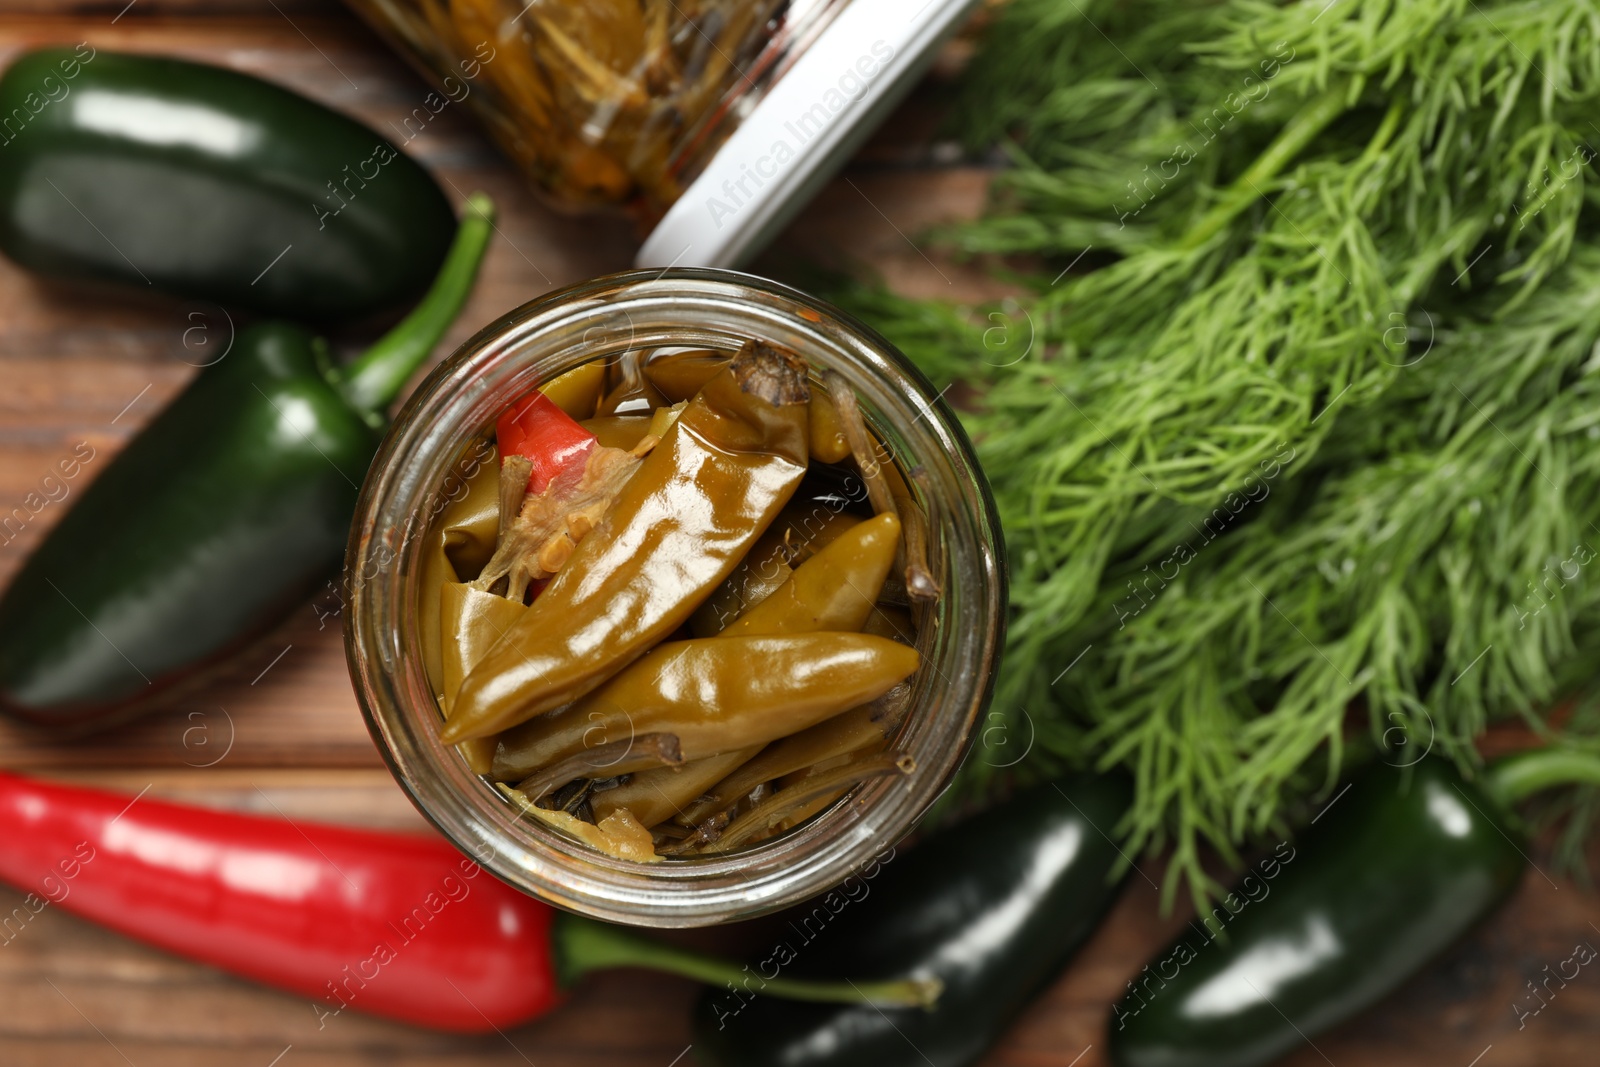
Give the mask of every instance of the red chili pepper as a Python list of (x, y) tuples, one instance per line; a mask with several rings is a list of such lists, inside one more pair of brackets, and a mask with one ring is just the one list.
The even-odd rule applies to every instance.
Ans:
[(496, 422), (497, 442), (501, 455), (523, 455), (532, 462), (528, 491), (538, 495), (557, 476), (568, 470), (582, 471), (588, 453), (597, 443), (597, 438), (539, 391), (535, 390), (514, 403)]
[(33, 915), (54, 905), (166, 950), (308, 998), (321, 1026), (346, 1008), (447, 1031), (480, 1032), (517, 1026), (556, 1007), (566, 987), (592, 969), (641, 965), (769, 994), (828, 1000), (923, 1004), (938, 993), (923, 982), (819, 983), (782, 979), (764, 981), (731, 963), (643, 939), (614, 926), (564, 913), (506, 886), (439, 838), (361, 830), (209, 810), (0, 774), (0, 879), (31, 892), (22, 906), (0, 923), (0, 944), (22, 936)]

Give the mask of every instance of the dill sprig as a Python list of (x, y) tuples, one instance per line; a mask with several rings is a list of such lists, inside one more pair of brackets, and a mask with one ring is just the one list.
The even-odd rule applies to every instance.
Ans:
[[(1350, 706), (1364, 707), (1374, 744), (1395, 728), (1470, 764), (1472, 738), (1491, 714), (1523, 713), (1549, 699), (1600, 594), (1564, 577), (1539, 612), (1526, 610), (1532, 586), (1600, 542), (1587, 501), (1600, 499), (1583, 443), (1592, 429), (1588, 351), (1599, 335), (1600, 261), (1577, 241), (1585, 205), (1588, 123), (1600, 93), (1600, 16), (1590, 4), (1351, 0), (1282, 6), (1247, 0), (1197, 6), (1111, 0), (1016, 0), (995, 26), (972, 71), (957, 118), (970, 145), (1007, 133), (1014, 166), (997, 185), (996, 211), (940, 237), (963, 252), (1030, 252), (1064, 267), (1087, 250), (1115, 257), (1090, 273), (1041, 274), (1020, 310), (1033, 334), (1026, 359), (996, 358), (989, 328), (960, 310), (861, 289), (839, 294), (940, 379), (966, 381), (978, 394), (965, 418), (994, 487), (1011, 550), (1014, 615), (994, 709), (1037, 737), (1037, 768), (1074, 760), (1131, 767), (1139, 792), (1124, 831), (1135, 846), (1172, 844), (1170, 894), (1184, 877), (1202, 895), (1201, 842), (1230, 851), (1338, 773)], [(980, 789), (994, 769), (971, 760), (964, 783)]]

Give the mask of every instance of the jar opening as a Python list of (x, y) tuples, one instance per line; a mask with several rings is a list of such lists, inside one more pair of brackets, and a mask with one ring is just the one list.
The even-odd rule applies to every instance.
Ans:
[[(959, 762), (987, 699), (1002, 622), (1004, 590), (997, 522), (968, 443), (932, 388), (886, 342), (829, 307), (774, 284), (719, 270), (616, 275), (533, 302), (485, 330), (430, 376), (403, 410), (367, 480), (348, 562), (352, 574), (374, 573), (355, 588), (347, 635), (352, 670), (367, 720), (398, 778), (420, 807), (452, 840), (508, 881), (564, 906), (611, 920), (659, 925), (695, 925), (757, 914), (830, 888), (904, 834), (938, 795)], [(756, 817), (802, 814), (779, 835), (758, 841), (765, 828), (741, 827), (735, 849), (648, 863), (600, 852), (538, 821), (479, 776), (455, 748), (440, 741), (436, 679), (429, 677), (422, 639), (425, 544), (463, 485), (482, 478), (485, 432), (514, 400), (583, 366), (634, 351), (730, 353), (754, 336), (804, 356), (814, 384), (846, 382), (904, 497), (922, 520), (927, 567), (943, 594), (923, 608), (912, 640), (920, 657), (881, 768), (852, 780), (859, 767), (809, 783), (815, 793), (794, 809), (763, 808)], [(862, 511), (863, 485), (840, 491), (825, 486), (813, 493), (809, 520), (826, 527), (832, 507)], [(605, 753), (631, 759), (639, 754), (626, 745)], [(579, 803), (594, 805), (596, 789), (589, 785)], [(574, 801), (571, 793), (551, 797), (558, 808)], [(760, 809), (760, 795), (745, 800), (746, 809)]]

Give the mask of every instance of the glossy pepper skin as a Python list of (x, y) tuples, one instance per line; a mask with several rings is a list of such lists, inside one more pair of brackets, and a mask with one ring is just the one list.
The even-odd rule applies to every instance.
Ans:
[(344, 544), (365, 465), (377, 448), (379, 434), (323, 382), (312, 337), (296, 326), (269, 324), (243, 330), (228, 357), (209, 368), (112, 461), (26, 563), (0, 601), (0, 698), (7, 710), (38, 722), (82, 725), (153, 700), (206, 665), (226, 658), (273, 620), (305, 599), (326, 576)]
[(494, 553), (499, 525), (499, 459), (494, 444), (479, 440), (468, 445), (457, 460), (454, 479), (447, 485), (448, 503), (425, 536), (418, 606), (418, 631), (421, 638), (425, 669), (436, 694), (443, 698), (443, 638), (440, 621), (442, 587), (474, 577)]
[[(501, 883), (438, 837), (360, 830), (189, 807), (149, 798), (46, 783), (0, 772), (0, 879), (30, 892), (0, 932), (0, 948), (22, 935), (32, 916), (51, 904), (165, 950), (307, 998), (321, 1028), (346, 1008), (447, 1032), (480, 1033), (516, 1027), (555, 1008), (565, 988), (592, 970), (636, 965), (719, 983), (741, 975), (732, 963), (636, 937), (623, 929), (560, 912)], [(925, 1003), (937, 990), (905, 983), (789, 982), (768, 988), (775, 995), (878, 1000), (883, 1003)]]
[[(786, 583), (740, 618), (738, 635), (725, 629), (726, 636), (808, 633), (822, 630), (857, 631), (870, 613), (894, 556), (899, 530), (898, 519), (888, 513), (860, 524), (797, 569)], [(600, 792), (591, 802), (597, 820), (624, 806), (647, 828), (680, 814), (763, 750), (762, 744), (754, 744), (673, 767), (642, 771), (622, 786)], [(871, 707), (861, 707), (826, 720), (776, 744), (806, 750), (801, 767), (884, 740), (884, 729), (870, 720)], [(750, 782), (751, 787), (798, 768), (788, 767)], [(850, 741), (816, 744), (814, 734), (829, 738), (848, 737)], [(836, 723), (843, 729), (827, 730)]]
[(1525, 866), (1520, 840), (1499, 801), (1439, 759), (1427, 758), (1407, 769), (1373, 764), (1292, 847), (1292, 857), (1273, 880), (1256, 877), (1255, 899), (1247, 899), (1243, 882), (1233, 899), (1240, 907), (1225, 925), (1226, 940), (1210, 941), (1220, 922), (1182, 936), (1152, 961), (1113, 1009), (1109, 1035), (1112, 1061), (1122, 1067), (1245, 1067), (1270, 1063), (1386, 996), (1496, 907), (1513, 890)]
[(765, 634), (792, 634), (825, 631), (859, 631), (872, 612), (900, 543), (901, 524), (894, 514), (885, 513), (848, 529), (791, 572), (784, 583), (718, 631), (721, 637), (732, 637)]
[(28, 269), (51, 275), (110, 281), (302, 321), (349, 320), (399, 306), (421, 295), (447, 252), (457, 221), (434, 179), (381, 135), (302, 96), (242, 73), (176, 59), (116, 54), (83, 46), (36, 51), (18, 58), (0, 79), (0, 114), (14, 121), (0, 129), (0, 251)]
[(550, 482), (563, 472), (574, 469), (581, 473), (584, 459), (597, 443), (595, 435), (578, 424), (540, 390), (535, 390), (515, 403), (496, 420), (496, 444), (503, 456), (520, 455), (529, 459), (532, 465), (527, 491), (536, 495), (543, 492)]
[[(501, 737), (494, 764), (496, 777), (512, 778), (581, 754), (599, 744), (664, 732), (676, 736), (684, 760), (695, 760), (791, 735), (882, 695), (915, 671), (920, 658), (915, 650), (891, 640), (853, 633), (809, 633), (784, 635), (723, 637), (663, 643), (573, 705), (534, 719)], [(609, 768), (615, 775), (638, 769), (626, 760)]]
[(272, 322), (243, 329), (226, 356), (207, 368), (112, 461), (38, 547), (0, 598), (0, 710), (46, 725), (72, 730), (103, 726), (143, 710), (202, 677), (275, 624), (333, 571), (344, 550), (359, 485), (380, 441), (383, 408), (453, 319), (469, 290), (488, 238), (487, 200), (470, 217), (433, 292), (414, 312), (355, 363), (339, 371), (330, 365), (319, 342), (299, 327)]
[(885, 857), (858, 876), (861, 888), (834, 906), (826, 896), (793, 916), (792, 960), (781, 973), (811, 974), (848, 965), (853, 972), (876, 976), (926, 974), (942, 978), (945, 989), (935, 1010), (919, 1011), (771, 1003), (725, 990), (707, 989), (694, 1011), (695, 1053), (706, 1067), (949, 1067), (975, 1063), (1036, 991), (1054, 976), (1087, 937), (1115, 896), (1120, 882), (1111, 876), (1121, 859), (1109, 836), (1131, 801), (1130, 784), (1119, 778), (1076, 778), (1029, 788), (994, 808), (923, 840), (906, 852)]
[(43, 899), (58, 897), (61, 908), (178, 955), (306, 997), (321, 1020), (348, 1007), (441, 1030), (477, 1032), (516, 1024), (552, 1009), (561, 997), (551, 945), (553, 910), (499, 882), (440, 838), (375, 832), (201, 809), (0, 774), (0, 819), (8, 828), (0, 850), (0, 878)]
[[(493, 644), (528, 610), (522, 601), (484, 592), (464, 583), (449, 583), (441, 587), (437, 598), (441, 656), (441, 683), (438, 706), (448, 716), (462, 680)], [(487, 774), (491, 772), (495, 747), (495, 738), (481, 738), (461, 743), (458, 747), (475, 774)]]
[(523, 618), (466, 677), (441, 737), (451, 744), (501, 731), (582, 697), (670, 634), (723, 581), (796, 490), (807, 470), (807, 390), (804, 365), (794, 355), (760, 346), (709, 381), (621, 490), (604, 519), (583, 540)]

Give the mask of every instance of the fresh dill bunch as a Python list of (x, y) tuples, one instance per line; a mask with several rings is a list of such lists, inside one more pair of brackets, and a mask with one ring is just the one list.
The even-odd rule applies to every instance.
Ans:
[[(1216, 5), (1163, 3), (1159, 0), (1087, 0), (1069, 5), (1056, 0), (1015, 0), (990, 30), (957, 104), (951, 125), (970, 148), (979, 150), (1004, 138), (1015, 165), (994, 183), (1003, 206), (978, 224), (948, 235), (965, 251), (1076, 253), (1088, 247), (1125, 253), (1171, 238), (1201, 206), (1197, 191), (1218, 185), (1220, 171), (1240, 171), (1296, 107), (1298, 102), (1256, 91), (1238, 119), (1226, 112), (1212, 117), (1208, 109), (1222, 102), (1214, 79), (1186, 50), (1189, 43), (1225, 31)], [(1189, 151), (1179, 165), (1173, 148), (1186, 143), (1210, 149)], [(1233, 124), (1235, 136), (1217, 143), (1215, 132)], [(1264, 131), (1250, 139), (1237, 136), (1245, 125)], [(1275, 73), (1277, 64), (1269, 57), (1262, 62)]]
[[(1441, 750), (1469, 762), (1471, 739), (1490, 713), (1530, 707), (1556, 692), (1555, 669), (1592, 606), (1575, 592), (1513, 633), (1507, 608), (1589, 519), (1567, 494), (1600, 500), (1576, 441), (1589, 384), (1567, 358), (1595, 340), (1575, 298), (1588, 278), (1543, 292), (1571, 256), (1585, 205), (1588, 119), (1600, 97), (1600, 27), (1588, 4), (1357, 1), (1279, 6), (1245, 0), (1197, 6), (1018, 0), (976, 61), (960, 116), (971, 141), (1009, 131), (1017, 168), (1001, 182), (994, 214), (943, 238), (968, 251), (1027, 251), (1055, 261), (1007, 322), (1027, 321), (1032, 344), (1024, 360), (994, 359), (981, 318), (867, 289), (839, 294), (942, 381), (964, 380), (977, 394), (965, 417), (995, 491), (1010, 549), (1014, 614), (993, 708), (1016, 736), (1037, 735), (1035, 769), (1078, 760), (1133, 768), (1140, 788), (1125, 830), (1133, 844), (1174, 846), (1169, 894), (1183, 877), (1204, 894), (1200, 842), (1228, 850), (1279, 820), (1286, 804), (1338, 772), (1346, 711), (1359, 697), (1375, 733), (1432, 724)], [(1205, 545), (1133, 613), (1127, 585), (1189, 544), (1216, 509), (1265, 484), (1272, 497)], [(1120, 257), (1087, 275), (1054, 274), (1091, 245)], [(964, 786), (981, 789), (996, 769), (980, 758), (964, 770)], [(1556, 336), (1530, 364), (1519, 361), (1543, 324)], [(1177, 133), (1193, 156), (1168, 180), (1177, 151), (1162, 140)], [(1515, 473), (1507, 443), (1545, 461)], [(1468, 366), (1498, 366), (1508, 379), (1474, 377)], [(1450, 381), (1431, 380), (1454, 351)], [(1233, 120), (1206, 126), (1220, 106)]]
[(1123, 574), (1075, 638), (1097, 648), (1062, 681), (1068, 703), (1093, 724), (1088, 740), (1102, 762), (1131, 765), (1144, 787), (1131, 829), (1135, 845), (1172, 839), (1174, 873), (1203, 880), (1193, 842), (1203, 836), (1222, 848), (1275, 825), (1286, 790), (1318, 752), (1332, 751), (1327, 773), (1335, 773), (1352, 702), (1364, 709), (1372, 744), (1402, 740), (1473, 765), (1473, 741), (1494, 713), (1533, 714), (1560, 693), (1560, 669), (1600, 618), (1600, 399), (1600, 250), (1582, 245), (1570, 264), (1523, 306), (1499, 321), (1466, 325), (1440, 340), (1388, 399), (1355, 416), (1402, 428), (1392, 451), (1375, 461), (1259, 483), (1259, 515), (1211, 541), (1198, 531), (1165, 559)]
[[(1236, 2), (1176, 5), (1145, 0), (1015, 0), (993, 28), (969, 75), (952, 125), (969, 146), (979, 147), (1004, 137), (1018, 164), (995, 182), (999, 204), (985, 219), (945, 234), (959, 249), (1075, 255), (1086, 246), (1121, 252), (1183, 239), (1226, 185), (1251, 166), (1304, 102), (1341, 84), (1350, 86), (1350, 103), (1404, 92), (1422, 121), (1408, 135), (1431, 143), (1409, 149), (1409, 182), (1425, 201), (1430, 180), (1458, 172), (1474, 176), (1496, 158), (1479, 154), (1485, 144), (1449, 136), (1457, 113), (1488, 108), (1492, 146), (1529, 119), (1514, 108), (1531, 87), (1541, 115), (1572, 111), (1572, 125), (1586, 130), (1589, 114), (1582, 110), (1597, 80), (1596, 13), (1590, 5), (1565, 3), (1478, 4), (1470, 0), (1336, 0), (1335, 4)], [(1320, 151), (1338, 147), (1337, 125), (1317, 139)], [(1526, 177), (1559, 160), (1559, 152), (1524, 169)], [(1407, 210), (1413, 224), (1423, 203), (1414, 197)]]
[[(1072, 623), (1071, 592), (1085, 588), (1085, 574), (1067, 558), (1087, 559), (1091, 589), (1096, 545), (1115, 549), (1121, 527), (1167, 501), (1198, 505), (1223, 494), (1286, 441), (1310, 456), (1327, 428), (1315, 429), (1324, 402), (1357, 406), (1381, 395), (1406, 357), (1391, 328), (1447, 265), (1463, 271), (1476, 249), (1498, 243), (1518, 256), (1503, 273), (1531, 288), (1566, 254), (1582, 203), (1582, 182), (1564, 182), (1525, 217), (1514, 210), (1555, 159), (1579, 150), (1579, 135), (1548, 114), (1550, 92), (1523, 79), (1503, 78), (1475, 93), (1478, 102), (1445, 112), (1404, 78), (1374, 100), (1360, 73), (1340, 78), (1304, 101), (1248, 167), (1205, 195), (1211, 206), (1174, 241), (1133, 252), (1102, 269), (1050, 287), (1033, 306), (1044, 349), (1070, 348), (1052, 369), (1053, 404), (1041, 413), (1067, 440), (1043, 453), (1030, 442), (1010, 456), (1034, 469), (999, 464), (1031, 487), (1027, 513), (1064, 612), (1062, 626)], [(1458, 49), (1503, 49), (1499, 33), (1468, 18)], [(1278, 75), (1317, 60), (1310, 43), (1289, 54)], [(1212, 89), (1218, 100), (1229, 98), (1226, 80)], [(1069, 28), (1105, 36), (1079, 21)], [(1467, 62), (1460, 78), (1482, 73)], [(1421, 5), (1406, 5), (1408, 26)], [(1544, 54), (1522, 57), (1530, 70)]]

